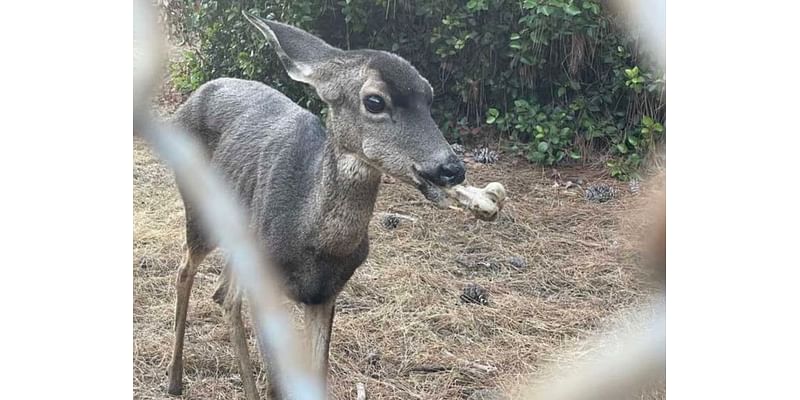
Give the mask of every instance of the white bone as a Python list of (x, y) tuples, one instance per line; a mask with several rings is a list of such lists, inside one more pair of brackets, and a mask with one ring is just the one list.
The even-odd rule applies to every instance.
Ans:
[(504, 204), (506, 197), (506, 191), (502, 184), (495, 182), (491, 182), (483, 188), (468, 186), (457, 185), (447, 190), (446, 191), (450, 199), (454, 200), (464, 208), (470, 211), (477, 218), (483, 220), (492, 221), (496, 219)]

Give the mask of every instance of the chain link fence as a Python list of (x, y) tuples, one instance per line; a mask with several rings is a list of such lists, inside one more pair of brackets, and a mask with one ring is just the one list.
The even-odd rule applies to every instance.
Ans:
[[(173, 171), (186, 190), (185, 194), (201, 211), (205, 228), (230, 254), (230, 265), (248, 298), (262, 358), (273, 360), (279, 387), (297, 399), (308, 400), (324, 399), (326, 392), (321, 379), (311, 371), (287, 311), (282, 307), (276, 269), (267, 262), (263, 249), (248, 231), (244, 213), (221, 177), (209, 165), (205, 154), (195, 139), (181, 129), (154, 118), (151, 111), (151, 98), (159, 84), (164, 70), (165, 50), (164, 35), (153, 3), (148, 0), (135, 0), (134, 8), (133, 82), (134, 86), (133, 133), (144, 138)], [(597, 339), (597, 343), (614, 343), (615, 351), (608, 352), (591, 362), (575, 365), (568, 374), (556, 373), (544, 383), (522, 388), (520, 397), (528, 399), (564, 400), (624, 398), (637, 395), (645, 385), (660, 381), (665, 375), (666, 317), (663, 300), (652, 304), (655, 316), (645, 329), (624, 333), (615, 330)], [(664, 34), (662, 28), (664, 16), (663, 2), (649, 0), (644, 2), (616, 1), (616, 5), (641, 24), (642, 32), (657, 59), (663, 62)], [(364, 389), (359, 387), (359, 398), (364, 396)], [(647, 10), (656, 10), (655, 15)]]

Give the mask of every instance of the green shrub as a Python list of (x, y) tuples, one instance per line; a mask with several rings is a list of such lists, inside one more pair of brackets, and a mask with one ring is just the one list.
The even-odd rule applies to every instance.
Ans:
[(656, 141), (663, 140), (665, 111), (663, 71), (656, 70), (637, 52), (638, 42), (618, 28), (617, 17), (607, 11), (599, 0), (393, 0), (364, 0), (236, 1), (224, 0), (196, 2), (184, 0), (181, 10), (167, 15), (173, 31), (193, 47), (172, 70), (175, 87), (188, 92), (213, 77), (230, 76), (264, 81), (306, 107), (318, 112), (324, 107), (308, 87), (290, 80), (260, 34), (241, 17), (241, 9), (303, 28), (344, 49), (371, 48), (392, 51), (408, 59), (430, 81), (435, 90), (434, 115), (449, 140), (486, 142), (499, 138), (507, 148), (533, 162), (549, 165), (606, 156), (610, 173), (624, 180), (636, 173)]

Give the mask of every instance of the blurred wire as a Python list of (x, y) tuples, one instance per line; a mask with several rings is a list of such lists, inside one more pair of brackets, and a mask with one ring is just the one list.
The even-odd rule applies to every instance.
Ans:
[[(666, 370), (666, 309), (663, 299), (650, 305), (649, 309), (655, 311), (655, 317), (646, 328), (632, 333), (624, 332), (620, 329), (612, 331), (596, 339), (596, 348), (612, 346), (618, 350), (605, 353), (591, 361), (585, 362), (577, 361), (573, 365), (557, 367), (553, 366), (553, 370), (567, 368), (568, 373), (553, 373), (554, 377), (541, 384), (531, 385), (522, 391), (525, 399), (570, 400), (616, 399), (638, 397), (641, 393), (642, 389), (665, 378)], [(626, 17), (627, 28), (635, 35), (641, 35), (645, 49), (661, 67), (666, 67), (666, 1), (656, 0), (616, 0), (610, 4), (615, 11)], [(662, 250), (664, 243), (653, 244), (659, 246)], [(641, 319), (629, 316), (628, 320)], [(663, 288), (664, 280), (658, 282)], [(665, 236), (656, 236), (663, 241)], [(655, 252), (659, 249), (648, 249)]]
[(325, 398), (325, 390), (319, 377), (311, 371), (295, 338), (295, 333), (287, 313), (281, 306), (279, 279), (258, 245), (249, 232), (244, 213), (220, 177), (210, 167), (204, 151), (194, 138), (177, 127), (154, 121), (150, 113), (150, 102), (153, 89), (161, 78), (164, 56), (163, 38), (159, 31), (151, 4), (148, 0), (134, 1), (134, 103), (133, 118), (134, 132), (147, 140), (160, 156), (174, 171), (186, 194), (201, 212), (205, 229), (229, 252), (232, 270), (248, 297), (263, 359), (273, 361), (280, 388), (295, 399), (313, 400)]
[[(134, 132), (144, 137), (175, 172), (187, 195), (200, 209), (206, 229), (230, 254), (231, 266), (249, 299), (263, 358), (275, 361), (280, 386), (294, 398), (312, 400), (325, 398), (325, 390), (320, 379), (310, 371), (297, 344), (288, 316), (280, 305), (280, 290), (273, 267), (264, 261), (265, 256), (247, 229), (245, 215), (219, 176), (210, 168), (202, 149), (192, 137), (176, 127), (157, 122), (150, 116), (150, 102), (153, 89), (160, 80), (164, 57), (164, 39), (157, 25), (151, 3), (146, 0), (134, 1)], [(526, 390), (525, 398), (555, 400), (602, 399), (621, 398), (631, 394), (664, 376), (666, 335), (666, 309), (660, 308), (648, 331), (625, 335), (621, 343), (613, 339), (620, 332), (612, 332), (601, 340), (605, 343), (618, 342), (621, 350), (609, 353), (593, 362), (576, 367), (570, 374)], [(612, 4), (631, 18), (634, 29), (641, 29), (648, 47), (663, 66), (665, 62), (665, 2), (655, 0), (637, 2), (622, 0)]]
[[(638, 397), (642, 390), (658, 382), (665, 377), (666, 351), (666, 314), (663, 303), (650, 305), (658, 310), (656, 316), (645, 329), (622, 334), (622, 328), (608, 333), (597, 340), (595, 347), (600, 348), (611, 347), (616, 350), (606, 352), (590, 361), (578, 361), (566, 367), (562, 366), (555, 368), (568, 370), (567, 374), (558, 374), (541, 384), (535, 385), (524, 391), (524, 399), (569, 400), (622, 399)], [(640, 316), (630, 317), (627, 319), (640, 319)]]
[(664, 68), (666, 65), (666, 2), (662, 0), (617, 0), (611, 2), (612, 8), (626, 18), (627, 25), (629, 30), (636, 35), (641, 35), (644, 42), (644, 50), (654, 57), (654, 60)]

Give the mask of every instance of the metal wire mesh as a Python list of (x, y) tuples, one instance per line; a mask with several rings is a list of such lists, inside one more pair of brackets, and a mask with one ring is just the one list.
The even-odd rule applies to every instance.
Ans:
[(156, 151), (174, 171), (177, 178), (185, 188), (186, 194), (199, 209), (206, 230), (229, 252), (231, 267), (248, 298), (263, 358), (273, 360), (279, 386), (295, 398), (307, 400), (323, 399), (325, 392), (320, 378), (311, 371), (308, 364), (304, 361), (287, 313), (280, 305), (280, 290), (274, 267), (270, 264), (248, 230), (243, 211), (220, 177), (210, 167), (197, 141), (177, 127), (154, 121), (149, 110), (150, 95), (161, 70), (160, 66), (163, 56), (161, 42), (152, 7), (146, 0), (134, 2), (134, 105), (133, 118), (134, 132), (146, 139)]
[[(230, 253), (230, 265), (248, 297), (263, 359), (270, 353), (280, 387), (294, 398), (307, 400), (324, 399), (326, 392), (321, 379), (312, 372), (304, 357), (286, 311), (281, 306), (279, 280), (273, 266), (268, 263), (262, 249), (247, 229), (243, 211), (220, 177), (209, 165), (205, 155), (197, 141), (178, 127), (157, 121), (150, 113), (151, 96), (161, 76), (164, 57), (163, 36), (156, 21), (153, 5), (147, 0), (134, 1), (134, 82), (133, 117), (134, 133), (146, 139), (164, 161), (172, 168), (186, 190), (186, 194), (200, 210), (206, 230)], [(608, 353), (591, 363), (578, 366), (569, 374), (523, 390), (523, 398), (558, 400), (619, 398), (638, 393), (642, 386), (665, 377), (666, 318), (665, 307), (662, 303), (651, 306), (657, 311), (655, 320), (645, 331), (624, 335), (623, 340), (616, 339), (620, 332), (611, 332), (599, 342), (615, 342), (620, 350)], [(656, 21), (663, 20), (663, 2), (651, 1), (636, 3), (629, 1), (617, 1), (613, 3), (636, 21), (644, 22), (645, 35), (658, 60), (663, 63), (664, 24), (653, 24), (653, 14), (642, 10), (656, 9)]]
[[(614, 344), (617, 350), (608, 352), (588, 363), (574, 365), (567, 374), (556, 374), (557, 378), (539, 385), (531, 385), (523, 392), (526, 399), (570, 400), (613, 399), (627, 398), (639, 395), (645, 386), (664, 379), (666, 371), (666, 305), (662, 297), (645, 308), (655, 313), (649, 324), (634, 332), (625, 332), (621, 329), (614, 330), (596, 339), (597, 347), (601, 347), (605, 344)], [(663, 0), (617, 0), (609, 3), (615, 10), (625, 17), (628, 29), (643, 37), (644, 49), (664, 68), (666, 64), (666, 6)], [(665, 268), (664, 264), (656, 268)], [(658, 240), (666, 240), (662, 236)], [(658, 262), (666, 261), (661, 258)]]

